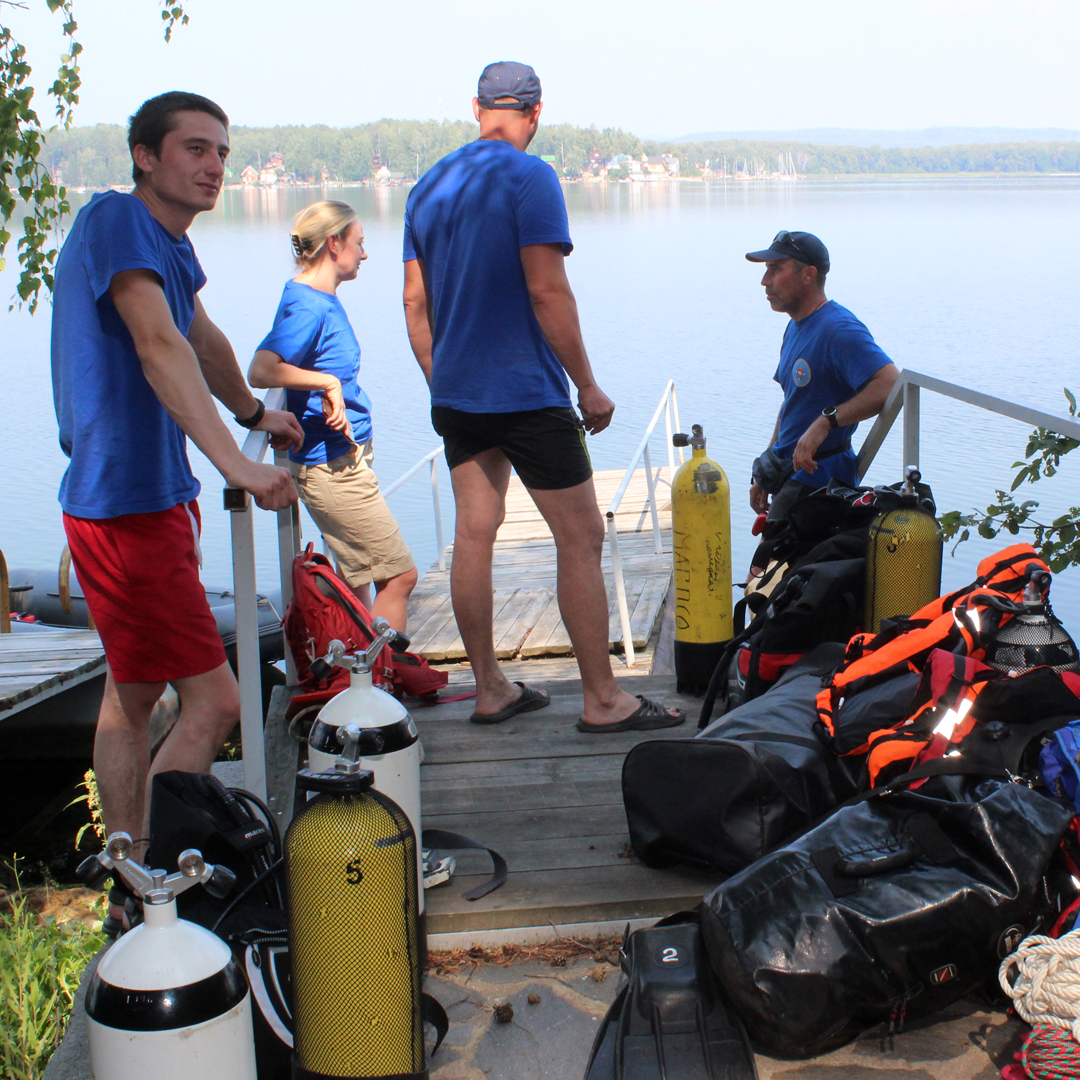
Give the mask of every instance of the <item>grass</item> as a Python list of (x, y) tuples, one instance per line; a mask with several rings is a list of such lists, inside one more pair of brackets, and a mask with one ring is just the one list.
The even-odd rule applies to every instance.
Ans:
[[(81, 977), (89, 960), (103, 947), (105, 939), (100, 927), (108, 905), (104, 894), (80, 888), (60, 889), (54, 885), (22, 890), (17, 864), (12, 866), (15, 888), (10, 894), (0, 888), (0, 1080), (40, 1080), (48, 1061), (63, 1037)], [(87, 772), (84, 783), (95, 832), (101, 833), (100, 805), (92, 772)]]

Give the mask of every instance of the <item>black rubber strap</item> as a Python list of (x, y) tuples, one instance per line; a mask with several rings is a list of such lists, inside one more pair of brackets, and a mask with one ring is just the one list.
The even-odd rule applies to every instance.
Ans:
[(449, 1019), (444, 1007), (430, 994), (422, 993), (421, 1012), (422, 1020), (435, 1028), (437, 1038), (431, 1052), (432, 1056), (436, 1053), (449, 1029)]
[(462, 894), (465, 899), (474, 901), (494, 891), (506, 883), (508, 874), (508, 865), (499, 853), (477, 841), (458, 833), (439, 829), (424, 829), (422, 833), (422, 844), (424, 848), (445, 848), (453, 850), (472, 849), (485, 851), (490, 855), (493, 865), (493, 874), (489, 880)]

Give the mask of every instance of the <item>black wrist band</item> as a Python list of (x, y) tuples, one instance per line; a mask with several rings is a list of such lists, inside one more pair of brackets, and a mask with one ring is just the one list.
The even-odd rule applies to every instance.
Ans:
[(254, 429), (262, 420), (266, 411), (264, 402), (261, 400), (257, 400), (257, 407), (255, 413), (247, 419), (235, 418), (237, 424), (246, 429)]

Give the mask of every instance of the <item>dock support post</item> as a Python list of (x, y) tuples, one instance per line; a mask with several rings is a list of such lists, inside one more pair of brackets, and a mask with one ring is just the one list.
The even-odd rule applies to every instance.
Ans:
[(608, 512), (607, 519), (614, 582), (621, 625), (625, 659), (628, 668), (634, 667), (635, 663), (634, 645), (619, 551), (617, 527), (613, 513)]
[(237, 660), (237, 675), (239, 687), (245, 788), (264, 801), (267, 797), (266, 784), (262, 697), (260, 673), (256, 576), (252, 502), (247, 492), (241, 489), (225, 488), (224, 504), (231, 516)]

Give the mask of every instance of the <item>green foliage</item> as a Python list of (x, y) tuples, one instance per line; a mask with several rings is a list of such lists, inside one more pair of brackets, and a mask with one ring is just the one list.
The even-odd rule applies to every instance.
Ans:
[[(6, 264), (4, 253), (12, 235), (10, 223), (21, 201), (23, 205), (22, 234), (16, 243), (21, 271), (17, 289), (18, 303), (28, 303), (31, 311), (36, 310), (41, 287), (51, 290), (57, 246), (50, 246), (50, 236), (61, 215), (69, 209), (64, 188), (57, 185), (39, 161), (44, 134), (38, 114), (31, 105), (35, 90), (28, 82), (31, 72), (24, 46), (15, 40), (9, 28), (0, 26), (0, 271)], [(71, 0), (45, 0), (51, 12), (60, 12), (67, 43), (56, 78), (47, 91), (53, 100), (57, 123), (69, 127), (80, 84), (78, 59), (83, 47), (73, 38), (78, 27), (72, 16)]]
[(78, 851), (83, 837), (87, 831), (92, 829), (98, 839), (104, 847), (107, 838), (99, 790), (94, 769), (88, 769), (84, 774), (83, 782), (78, 786), (84, 788), (84, 795), (76, 797), (68, 806), (85, 801), (89, 809), (91, 820), (80, 827), (76, 835), (74, 846)]
[[(1031, 499), (1017, 502), (1013, 494), (1021, 485), (1054, 476), (1063, 456), (1080, 446), (1080, 441), (1045, 428), (1037, 428), (1030, 434), (1023, 461), (1014, 462), (1015, 475), (1009, 492), (996, 491), (996, 501), (983, 511), (975, 510), (967, 514), (955, 509), (940, 516), (943, 535), (946, 540), (956, 537), (957, 545), (969, 539), (973, 528), (982, 537), (992, 539), (1003, 531), (1015, 537), (1023, 530), (1032, 533), (1032, 543), (1055, 574), (1072, 565), (1080, 565), (1080, 507), (1075, 506), (1048, 523), (1039, 522), (1033, 516), (1041, 504)], [(1067, 387), (1064, 391), (1071, 417), (1077, 416), (1077, 400)]]
[(82, 973), (87, 963), (104, 944), (103, 934), (78, 922), (57, 923), (52, 917), (40, 923), (24, 894), (16, 892), (9, 913), (0, 919), (0, 1032), (0, 1080), (39, 1080), (51, 1055), (62, 1039)]
[[(11, 221), (21, 205), (23, 213), (17, 247), (21, 272), (13, 305), (26, 303), (32, 313), (37, 308), (42, 287), (51, 292), (58, 242), (51, 239), (58, 231), (61, 218), (69, 209), (65, 188), (54, 179), (56, 174), (41, 161), (46, 131), (32, 104), (35, 92), (25, 46), (16, 41), (10, 29), (0, 24), (0, 271), (6, 266), (5, 251), (12, 238)], [(50, 11), (63, 19), (62, 28), (66, 41), (56, 78), (47, 89), (55, 110), (53, 130), (70, 128), (81, 82), (79, 60), (84, 47), (74, 38), (78, 28), (72, 13), (72, 0), (44, 0)], [(170, 39), (174, 26), (189, 22), (180, 2), (164, 0), (161, 13), (166, 41)]]

